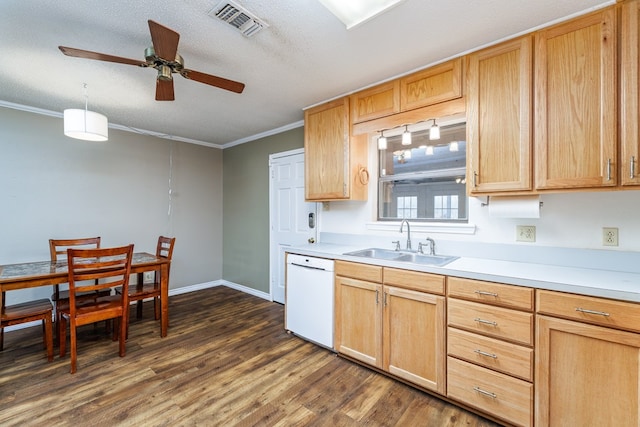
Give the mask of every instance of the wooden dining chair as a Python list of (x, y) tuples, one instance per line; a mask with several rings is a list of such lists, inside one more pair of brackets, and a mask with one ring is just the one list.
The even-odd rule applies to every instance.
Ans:
[(52, 323), (53, 307), (51, 303), (48, 299), (42, 299), (6, 306), (5, 296), (5, 292), (2, 292), (2, 303), (0, 315), (0, 351), (4, 350), (4, 327), (40, 320), (42, 321), (44, 342), (46, 348), (48, 360), (53, 361), (53, 328)]
[[(151, 283), (144, 283), (144, 273), (139, 273), (137, 279), (137, 283), (129, 286), (129, 301), (136, 301), (136, 315), (138, 319), (142, 319), (143, 300), (153, 298), (154, 304), (154, 310), (155, 320), (160, 320), (160, 308), (161, 284), (160, 271), (156, 270), (154, 276), (154, 281)], [(175, 238), (160, 236), (157, 243), (156, 252), (157, 257), (165, 258), (171, 261), (175, 242)], [(116, 293), (122, 293), (122, 288), (115, 288)], [(170, 263), (169, 270), (170, 272)]]
[[(83, 249), (100, 248), (101, 237), (91, 237), (89, 238), (65, 239), (49, 239), (50, 258), (52, 262), (56, 262), (66, 260), (68, 248)], [(55, 284), (51, 300), (54, 304), (56, 309), (55, 321), (59, 321), (59, 313), (61, 309), (69, 304), (69, 291), (65, 289), (61, 289), (59, 284)], [(90, 292), (84, 295), (78, 297), (83, 298), (93, 299), (98, 296), (107, 296), (112, 290), (106, 289), (99, 292)], [(56, 329), (56, 340), (58, 340), (57, 327)]]
[[(66, 352), (66, 330), (68, 322), (70, 327), (71, 355), (71, 373), (75, 373), (77, 369), (77, 327), (105, 320), (115, 319), (117, 324), (114, 330), (114, 340), (119, 336), (119, 354), (122, 358), (125, 354), (125, 346), (128, 318), (128, 287), (133, 249), (133, 244), (127, 246), (111, 248), (79, 249), (68, 249), (67, 253), (69, 288), (69, 304), (61, 309), (58, 334), (60, 341), (60, 357), (64, 356)], [(118, 286), (125, 290), (120, 295), (116, 294), (88, 299), (80, 297), (87, 292), (101, 291)]]

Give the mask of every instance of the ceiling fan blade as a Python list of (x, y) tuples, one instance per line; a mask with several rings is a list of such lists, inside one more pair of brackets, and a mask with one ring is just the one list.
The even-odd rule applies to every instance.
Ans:
[(148, 65), (144, 62), (139, 60), (131, 59), (109, 55), (101, 53), (84, 50), (68, 47), (62, 46), (58, 46), (62, 53), (68, 56), (75, 57), (98, 60), (117, 63), (146, 67)]
[(176, 58), (177, 51), (180, 35), (176, 32), (152, 20), (148, 20), (148, 23), (155, 52), (157, 56), (168, 61), (174, 61)]
[(242, 93), (246, 84), (238, 82), (192, 70), (187, 69), (183, 69), (180, 73), (183, 77), (200, 82), (206, 84), (217, 87), (234, 92), (238, 93)]
[(156, 82), (156, 101), (172, 101), (175, 99), (174, 94), (174, 87), (173, 80), (169, 80), (157, 79)]

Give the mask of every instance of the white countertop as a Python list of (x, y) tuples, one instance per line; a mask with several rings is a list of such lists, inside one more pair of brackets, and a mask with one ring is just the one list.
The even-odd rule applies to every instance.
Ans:
[(344, 255), (345, 253), (367, 248), (360, 246), (318, 243), (287, 248), (286, 252), (319, 257), (399, 268), (445, 275), (497, 282), (580, 294), (636, 302), (640, 302), (640, 274), (595, 269), (570, 267), (467, 257), (462, 257), (442, 267), (429, 266), (411, 263)]

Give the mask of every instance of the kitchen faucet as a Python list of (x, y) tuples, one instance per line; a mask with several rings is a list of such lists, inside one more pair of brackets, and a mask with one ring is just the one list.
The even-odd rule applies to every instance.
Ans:
[(411, 246), (410, 229), (410, 225), (408, 221), (409, 220), (403, 219), (401, 223), (400, 229), (400, 233), (404, 232), (403, 231), (403, 227), (406, 222), (407, 226), (407, 237), (406, 250), (410, 250), (409, 251), (412, 249)]

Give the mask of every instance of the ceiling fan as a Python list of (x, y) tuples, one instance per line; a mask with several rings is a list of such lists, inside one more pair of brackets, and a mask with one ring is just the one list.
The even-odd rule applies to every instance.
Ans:
[(63, 46), (58, 47), (65, 55), (75, 57), (147, 67), (155, 68), (158, 72), (156, 83), (156, 101), (174, 101), (174, 88), (172, 74), (177, 73), (185, 78), (241, 94), (246, 86), (242, 83), (216, 76), (184, 68), (183, 58), (178, 54), (177, 50), (180, 34), (152, 20), (148, 20), (153, 46), (145, 48), (145, 61), (131, 59)]

